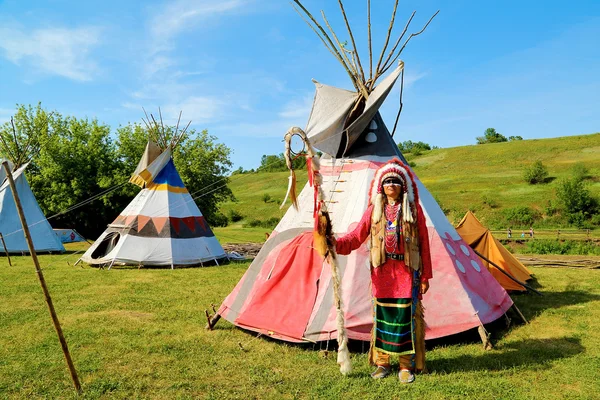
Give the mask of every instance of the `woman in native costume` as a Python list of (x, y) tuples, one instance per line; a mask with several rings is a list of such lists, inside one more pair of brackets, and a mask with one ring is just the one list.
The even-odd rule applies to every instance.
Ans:
[(370, 235), (370, 255), (372, 291), (374, 299), (374, 325), (369, 358), (371, 364), (378, 366), (371, 376), (376, 379), (387, 377), (391, 370), (391, 356), (399, 356), (399, 380), (404, 383), (414, 382), (414, 373), (425, 370), (425, 345), (424, 340), (425, 326), (423, 316), (422, 295), (427, 292), (432, 274), (428, 235), (423, 212), (419, 204), (417, 190), (412, 173), (402, 161), (395, 159), (380, 168), (376, 173), (371, 186), (369, 206), (358, 225), (353, 231), (335, 240), (336, 252), (341, 255), (346, 255), (360, 247)]

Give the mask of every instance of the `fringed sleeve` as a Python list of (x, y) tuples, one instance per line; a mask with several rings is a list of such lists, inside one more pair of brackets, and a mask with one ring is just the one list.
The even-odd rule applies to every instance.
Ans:
[(342, 255), (347, 255), (361, 246), (366, 240), (370, 233), (371, 219), (371, 215), (373, 207), (371, 204), (365, 212), (363, 216), (354, 230), (336, 239), (336, 253)]
[(421, 282), (427, 281), (433, 277), (432, 272), (432, 266), (430, 252), (430, 248), (428, 231), (427, 229), (425, 216), (421, 207), (420, 204), (417, 204), (417, 212), (418, 216), (417, 218), (419, 231), (420, 249), (422, 264)]

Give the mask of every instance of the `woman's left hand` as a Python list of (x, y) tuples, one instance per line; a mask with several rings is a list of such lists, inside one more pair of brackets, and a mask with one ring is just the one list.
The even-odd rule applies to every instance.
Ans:
[(429, 287), (429, 282), (427, 281), (422, 281), (420, 285), (420, 290), (421, 294), (425, 294), (428, 291)]

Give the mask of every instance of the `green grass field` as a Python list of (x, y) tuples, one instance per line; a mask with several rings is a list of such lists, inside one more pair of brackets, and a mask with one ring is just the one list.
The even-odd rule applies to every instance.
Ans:
[(218, 305), (243, 275), (248, 263), (232, 264), (219, 267), (175, 269), (116, 269), (109, 271), (74, 265), (85, 245), (69, 245), (70, 254), (41, 256), (40, 261), (83, 386), (83, 396), (76, 396), (29, 257), (13, 257), (13, 266), (9, 267), (3, 258), (0, 270), (0, 399), (197, 399), (379, 399), (383, 398), (446, 399), (600, 399), (600, 270), (578, 269), (533, 268), (538, 288), (545, 296), (517, 295), (513, 297), (530, 324), (514, 324), (507, 330), (502, 320), (494, 328), (495, 350), (484, 351), (475, 333), (456, 339), (431, 343), (428, 357), (429, 375), (419, 376), (414, 384), (402, 387), (394, 376), (375, 382), (368, 375), (371, 370), (359, 345), (353, 345), (354, 372), (347, 378), (339, 375), (334, 352), (325, 357), (319, 348), (295, 346), (252, 336), (221, 320), (214, 331), (206, 331), (204, 311), (212, 303)]
[[(427, 151), (419, 156), (408, 156), (409, 160), (416, 163), (415, 172), (432, 194), (447, 212), (451, 223), (458, 223), (468, 209), (472, 209), (484, 224), (493, 229), (506, 229), (506, 226), (497, 226), (498, 215), (504, 209), (522, 206), (530, 207), (543, 214), (549, 200), (556, 204), (556, 188), (560, 180), (570, 176), (573, 165), (581, 162), (588, 170), (588, 182), (591, 193), (600, 198), (600, 133), (588, 135), (466, 146)], [(265, 220), (271, 218), (281, 218), (289, 206), (289, 201), (283, 210), (278, 209), (287, 189), (288, 172), (252, 173), (231, 176), (230, 186), (238, 201), (222, 203), (220, 209), (226, 216), (233, 209), (245, 219), (232, 227), (227, 227), (220, 231), (224, 235), (230, 230), (240, 234), (242, 225), (253, 219)], [(549, 169), (549, 183), (534, 185), (527, 184), (522, 177), (524, 170), (538, 159)], [(545, 218), (535, 224), (535, 228), (551, 231), (550, 236), (554, 235), (557, 225), (552, 219)], [(306, 171), (298, 171), (298, 188), (302, 188), (306, 182)], [(528, 229), (528, 226), (519, 227), (513, 226), (513, 235), (518, 235), (521, 229)], [(593, 237), (600, 237), (600, 229), (596, 228), (593, 233)], [(266, 193), (272, 198), (268, 203), (262, 200)], [(491, 199), (495, 203), (493, 208), (484, 199)]]

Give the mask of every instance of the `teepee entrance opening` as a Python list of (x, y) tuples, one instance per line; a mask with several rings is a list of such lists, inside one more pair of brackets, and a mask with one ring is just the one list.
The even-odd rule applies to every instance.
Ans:
[(120, 233), (114, 232), (110, 232), (98, 245), (95, 249), (91, 254), (90, 257), (95, 260), (104, 257), (110, 253), (117, 245), (121, 237)]

